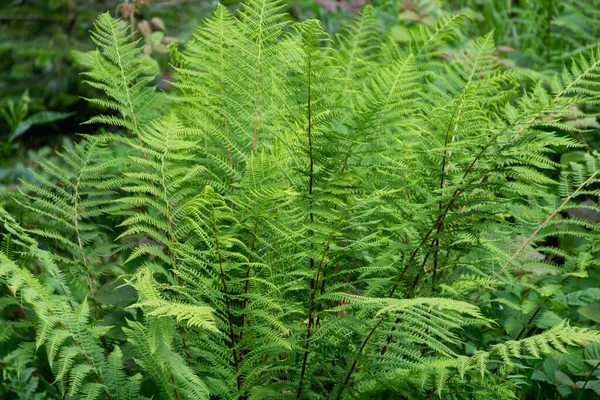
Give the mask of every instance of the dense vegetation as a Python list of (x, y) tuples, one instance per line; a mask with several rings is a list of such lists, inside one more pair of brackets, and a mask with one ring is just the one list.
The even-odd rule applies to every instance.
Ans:
[[(518, 37), (513, 34), (540, 15), (525, 2), (508, 16), (492, 1), (484, 2), (482, 20), (474, 24), (466, 4), (453, 4), (464, 13), (439, 13), (426, 7), (404, 10), (399, 19), (414, 21), (381, 33), (382, 12), (368, 6), (337, 35), (328, 35), (317, 20), (295, 22), (283, 13), (284, 5), (274, 0), (251, 0), (233, 14), (222, 5), (196, 29), (188, 44), (170, 47), (170, 86), (160, 80), (165, 74), (125, 21), (101, 13), (91, 34), (97, 50), (77, 54), (92, 107), (101, 111), (86, 122), (102, 130), (67, 142), (60, 153), (42, 156), (30, 179), (0, 190), (0, 397), (29, 399), (252, 398), (355, 398), (460, 399), (557, 398), (594, 399), (600, 395), (600, 343), (599, 212), (600, 155), (592, 136), (600, 95), (600, 52), (585, 33), (594, 23), (558, 26), (576, 33), (553, 36), (552, 22), (578, 11), (569, 1), (550, 6), (545, 29)], [(14, 101), (7, 110), (11, 140), (28, 125), (11, 117), (26, 107)], [(39, 122), (71, 117), (44, 113)], [(496, 29), (479, 37), (476, 26)], [(428, 13), (436, 23), (422, 23)]]

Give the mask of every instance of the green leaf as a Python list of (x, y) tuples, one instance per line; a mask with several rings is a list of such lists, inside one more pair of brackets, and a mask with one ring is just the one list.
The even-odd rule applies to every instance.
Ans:
[(600, 395), (600, 380), (595, 380), (587, 383), (586, 388), (589, 388), (593, 390), (596, 394)]
[(568, 167), (570, 163), (580, 163), (584, 161), (586, 152), (582, 151), (570, 151), (562, 154), (560, 159), (560, 163), (563, 165)]
[(600, 302), (596, 302), (594, 303), (588, 304), (587, 306), (581, 307), (577, 310), (579, 314), (595, 322), (600, 323)]
[(583, 359), (590, 365), (594, 366), (600, 362), (600, 343), (592, 343), (585, 347), (583, 354)]
[(137, 292), (129, 285), (124, 285), (119, 282), (111, 282), (102, 286), (95, 294), (95, 299), (98, 303), (115, 306), (120, 308), (124, 308), (134, 303), (137, 299)]
[(10, 142), (25, 133), (31, 126), (44, 124), (61, 120), (68, 118), (75, 114), (74, 112), (68, 113), (48, 111), (44, 111), (32, 115), (19, 123), (13, 134), (9, 139)]
[(573, 375), (582, 376), (588, 375), (589, 368), (583, 359), (583, 351), (580, 349), (570, 349), (568, 354), (564, 356), (565, 363), (569, 372)]
[(154, 59), (150, 57), (138, 57), (138, 59), (140, 63), (140, 65), (143, 69), (145, 75), (153, 76), (159, 74), (160, 72), (160, 67), (157, 60)]
[(574, 386), (574, 382), (572, 381), (570, 377), (561, 371), (558, 370), (554, 372), (555, 382), (556, 383), (563, 385), (570, 386)]
[(553, 295), (562, 288), (562, 285), (554, 284), (550, 285), (547, 285), (543, 286), (540, 290), (540, 294), (544, 297), (549, 297)]
[(411, 39), (410, 30), (406, 27), (402, 25), (396, 25), (392, 27), (391, 26), (389, 33), (390, 37), (392, 37), (395, 41), (403, 43), (409, 42)]
[(70, 54), (73, 61), (78, 66), (86, 68), (86, 69), (91, 67), (90, 60), (90, 56), (88, 53), (77, 50), (71, 50)]
[(532, 375), (531, 378), (533, 380), (550, 383), (552, 383), (552, 382), (542, 370), (535, 370)]
[(537, 321), (536, 326), (539, 328), (545, 329), (550, 328), (556, 325), (562, 321), (563, 319), (555, 313), (551, 311), (545, 311), (542, 315)]
[(127, 338), (125, 334), (122, 329), (123, 327), (127, 327), (127, 319), (133, 319), (133, 315), (127, 311), (117, 310), (107, 315), (98, 321), (98, 325), (105, 326), (110, 326), (111, 328), (106, 334), (107, 338), (118, 340), (126, 340)]
[(590, 288), (582, 290), (573, 292), (566, 295), (566, 300), (568, 305), (575, 306), (585, 306), (599, 299), (600, 299), (600, 288)]
[(398, 17), (399, 20), (404, 21), (418, 21), (421, 19), (418, 14), (411, 10), (407, 10), (407, 11), (402, 12)]

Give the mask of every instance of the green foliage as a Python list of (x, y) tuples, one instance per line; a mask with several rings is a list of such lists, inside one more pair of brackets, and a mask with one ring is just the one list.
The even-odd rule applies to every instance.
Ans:
[[(580, 396), (596, 389), (596, 367), (578, 361), (594, 359), (600, 339), (593, 316), (600, 296), (586, 278), (598, 273), (598, 225), (591, 212), (600, 212), (594, 201), (600, 193), (600, 154), (581, 151), (577, 126), (567, 122), (600, 99), (595, 77), (600, 73), (598, 50), (577, 56), (550, 84), (499, 64), (492, 34), (464, 43), (457, 41), (464, 16), (447, 16), (415, 33), (406, 47), (380, 36), (370, 7), (333, 41), (314, 20), (290, 24), (274, 0), (250, 0), (234, 16), (220, 5), (183, 49), (171, 48), (176, 79), (171, 93), (160, 92), (146, 55), (125, 23), (102, 13), (92, 36), (99, 50), (88, 53), (86, 81), (104, 94), (89, 101), (107, 110), (90, 121), (110, 126), (112, 132), (83, 137), (80, 143), (64, 149), (59, 160), (43, 160), (36, 184), (27, 183), (0, 210), (1, 339), (17, 351), (2, 350), (3, 392), (92, 399), (185, 398), (431, 398), (514, 398), (528, 393), (530, 380), (567, 386), (569, 375), (543, 375), (539, 366), (562, 356), (580, 378), (570, 392)], [(572, 162), (558, 163), (554, 154), (570, 147), (579, 152)], [(25, 386), (18, 378), (36, 373), (39, 380)], [(449, 44), (460, 48), (454, 57), (441, 57)]]
[[(28, 153), (42, 149), (46, 152), (59, 150), (65, 137), (81, 132), (90, 133), (98, 130), (98, 125), (79, 125), (101, 111), (84, 99), (97, 96), (99, 92), (91, 86), (82, 84), (80, 74), (90, 63), (85, 52), (95, 46), (89, 39), (89, 33), (98, 14), (110, 10), (137, 29), (136, 38), (145, 44), (143, 51), (153, 57), (145, 57), (146, 68), (166, 78), (161, 86), (166, 87), (170, 74), (168, 44), (179, 40), (171, 36), (176, 34), (184, 41), (191, 29), (214, 8), (214, 2), (172, 2), (164, 0), (91, 0), (84, 3), (70, 0), (7, 0), (2, 2), (0, 21), (0, 176), (2, 183), (15, 184), (24, 174), (22, 164), (35, 169), (35, 159)], [(184, 5), (186, 12), (179, 12)]]
[(27, 92), (25, 92), (21, 98), (18, 104), (16, 104), (9, 99), (6, 109), (0, 109), (0, 112), (7, 123), (11, 131), (9, 138), (9, 143), (26, 132), (31, 126), (43, 124), (56, 121), (70, 117), (73, 113), (64, 113), (45, 111), (47, 112), (39, 112), (29, 116), (27, 116), (28, 110), (28, 103), (30, 100)]
[(578, 53), (592, 50), (596, 48), (595, 38), (597, 34), (599, 15), (597, 5), (594, 0), (579, 1), (568, 0), (564, 1), (555, 1), (551, 0), (537, 1), (526, 0), (517, 2), (506, 2), (499, 0), (487, 0), (480, 2), (458, 0), (449, 3), (454, 7), (468, 7), (481, 13), (472, 13), (482, 26), (470, 28), (476, 30), (483, 29), (487, 31), (494, 30), (494, 35), (500, 45), (511, 47), (514, 52), (514, 59), (523, 66), (536, 67), (544, 71), (555, 69)]

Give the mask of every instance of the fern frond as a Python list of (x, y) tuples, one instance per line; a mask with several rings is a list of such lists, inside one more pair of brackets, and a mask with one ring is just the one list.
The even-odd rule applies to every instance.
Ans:
[(144, 59), (148, 55), (143, 55), (138, 43), (132, 41), (133, 35), (128, 32), (128, 27), (125, 22), (111, 17), (108, 12), (99, 16), (95, 24), (96, 30), (92, 32), (92, 40), (98, 46), (98, 50), (89, 53), (91, 71), (83, 73), (89, 79), (85, 81), (93, 87), (106, 93), (109, 99), (87, 99), (94, 104), (118, 112), (121, 116), (104, 115), (93, 117), (87, 123), (102, 123), (122, 127), (139, 137), (143, 128), (156, 117), (163, 101), (160, 96), (150, 84), (156, 77), (148, 73), (148, 64)]

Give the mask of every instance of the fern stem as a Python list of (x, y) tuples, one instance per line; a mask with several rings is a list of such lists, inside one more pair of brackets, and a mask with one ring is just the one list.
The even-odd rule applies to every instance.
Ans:
[[(433, 247), (435, 248), (434, 253), (434, 259), (432, 277), (432, 285), (431, 289), (435, 294), (435, 284), (437, 271), (438, 267), (439, 245), (439, 238), (434, 239)], [(413, 288), (416, 287), (416, 283), (413, 287)], [(420, 275), (417, 275), (417, 280), (419, 276)]]
[[(245, 326), (246, 318), (246, 309), (248, 300), (247, 296), (249, 291), (249, 286), (250, 282), (249, 278), (250, 274), (250, 268), (251, 258), (249, 258), (247, 266), (245, 273), (244, 292), (244, 298), (242, 306), (241, 326), (242, 328), (239, 339), (241, 343), (243, 336), (243, 327)], [(258, 226), (260, 219), (261, 211), (259, 211), (254, 225), (253, 232), (253, 237), (250, 250), (250, 253), (253, 253), (255, 247), (257, 235)], [(240, 353), (240, 361), (241, 359), (243, 353)]]
[[(392, 333), (397, 329), (397, 325), (401, 322), (401, 317), (397, 317), (391, 329), (391, 331), (387, 338), (386, 343), (383, 347), (381, 353), (382, 357), (386, 352), (388, 347), (392, 340)], [(421, 271), (419, 271), (414, 280), (412, 286), (411, 285), (412, 290), (408, 292), (405, 298), (407, 299), (411, 298), (414, 292), (415, 288), (417, 288), (421, 274)], [(424, 265), (427, 260), (428, 256), (427, 255), (421, 267), (422, 270)], [(435, 283), (435, 273), (432, 280), (432, 287)], [(434, 258), (433, 267), (434, 269), (437, 262)], [(449, 248), (446, 254), (446, 259), (450, 251)], [(427, 269), (426, 274), (432, 268), (431, 266)], [(425, 334), (428, 335), (428, 327)], [(433, 256), (437, 258), (437, 253)], [(436, 291), (432, 288), (433, 292)], [(422, 284), (418, 286), (420, 288)]]
[[(121, 53), (120, 46), (115, 46), (115, 50), (117, 57), (117, 65), (118, 65), (128, 105), (136, 135), (138, 139), (140, 150), (144, 158), (146, 158), (146, 156), (141, 136), (139, 131), (138, 124), (132, 101), (127, 79), (125, 75), (125, 67), (123, 64)], [(110, 29), (113, 39), (113, 43), (118, 43), (119, 39), (113, 25), (109, 25)], [(132, 19), (130, 22), (130, 27), (133, 31), (133, 12), (131, 13)]]
[(176, 387), (176, 383), (173, 374), (170, 374), (171, 381), (173, 385), (173, 389), (174, 395), (176, 400), (179, 400), (179, 397), (178, 392)]
[(451, 268), (453, 272), (454, 271), (455, 271), (458, 264), (458, 263), (463, 255), (464, 254), (457, 254), (454, 261), (452, 263), (448, 263), (450, 253), (450, 249), (447, 249), (444, 259), (446, 261), (443, 270), (438, 274), (437, 281), (433, 283), (436, 284), (440, 281), (442, 276), (442, 272), (448, 268)]
[[(20, 311), (28, 322), (32, 324), (33, 329), (37, 336), (38, 331), (37, 328), (32, 322), (30, 318), (22, 305), (21, 306), (20, 302), (18, 306)], [(17, 298), (15, 294), (12, 290), (8, 284), (5, 285), (11, 297), (12, 297), (16, 300)]]
[[(434, 255), (433, 273), (432, 282), (432, 289), (435, 293), (435, 289), (434, 287), (436, 279), (437, 261), (438, 254), (437, 251)], [(438, 236), (440, 232), (441, 224), (440, 224), (436, 233), (436, 238), (432, 242), (431, 247), (437, 250), (439, 250), (439, 238)], [(423, 268), (428, 258), (426, 256), (417, 275), (416, 283), (412, 286), (412, 290), (415, 289), (419, 279), (419, 275), (423, 272)], [(466, 210), (468, 203), (472, 197), (470, 196), (460, 209), (459, 214), (461, 214)], [(482, 176), (477, 183), (478, 186), (485, 180), (485, 176)], [(447, 260), (450, 253), (450, 249), (448, 249), (444, 259)], [(477, 189), (473, 189), (469, 195), (472, 196)], [(458, 254), (456, 262), (462, 256)], [(428, 273), (430, 269), (427, 269), (424, 274)], [(441, 274), (437, 279), (439, 281)]]
[[(249, 292), (250, 282), (250, 268), (251, 258), (249, 258), (247, 266), (245, 273), (244, 292), (244, 298), (242, 306), (242, 312), (240, 328), (239, 339), (239, 343), (242, 343), (244, 330), (244, 327), (246, 323), (246, 311), (248, 300), (247, 296)], [(258, 226), (260, 220), (261, 210), (259, 210), (254, 226), (253, 231), (253, 237), (250, 252), (252, 254), (254, 250), (256, 242)], [(242, 360), (245, 355), (245, 351), (241, 348), (239, 354), (239, 362), (241, 365)], [(243, 380), (241, 376), (238, 376), (238, 390), (240, 389), (243, 383)], [(246, 399), (246, 396), (240, 396), (239, 399)], [(247, 355), (247, 349), (246, 352)]]
[[(438, 217), (434, 224), (429, 230), (417, 247), (413, 252), (400, 276), (396, 282), (389, 297), (392, 297), (398, 285), (407, 271), (411, 263), (416, 256), (419, 250), (428, 239), (433, 230), (436, 229), (436, 238), (439, 233), (444, 220), (451, 207), (461, 194), (465, 191), (466, 187), (464, 186), (461, 188), (456, 189), (446, 208)], [(485, 152), (495, 141), (500, 135), (508, 130), (511, 125), (508, 125), (490, 138), (486, 144), (482, 148), (469, 165), (461, 178), (461, 184), (471, 172), (478, 160), (482, 157)], [(537, 118), (541, 115), (541, 111), (529, 120), (527, 124), (520, 129), (519, 134), (525, 130), (527, 126), (535, 122)], [(485, 177), (481, 177), (479, 181), (480, 184)], [(427, 259), (426, 256), (423, 266)], [(473, 182), (472, 178), (469, 183)]]
[(374, 333), (384, 320), (386, 316), (379, 318), (379, 320), (370, 331), (366, 338), (361, 345), (357, 356), (353, 362), (348, 372), (345, 377), (343, 384), (339, 391), (338, 395), (336, 396), (336, 400), (341, 398), (344, 391), (350, 380), (351, 376), (355, 369), (357, 365), (359, 356), (361, 355), (370, 339)]
[[(448, 153), (448, 148), (447, 150), (448, 144), (450, 131), (452, 124), (454, 120), (454, 114), (452, 117), (448, 126), (445, 133), (444, 149), (441, 167), (440, 183), (439, 188), (440, 190), (443, 189), (445, 182), (445, 178), (447, 171), (446, 160), (452, 155)], [(459, 109), (455, 124), (455, 130), (457, 129), (462, 109), (462, 107)], [(440, 208), (441, 210), (441, 203)]]
[(259, 30), (258, 37), (259, 38), (258, 43), (257, 68), (257, 74), (255, 92), (255, 111), (253, 132), (252, 143), (252, 154), (254, 154), (256, 148), (257, 140), (257, 134), (259, 123), (259, 102), (260, 96), (261, 74), (261, 63), (263, 39), (262, 37), (263, 33), (263, 21), (265, 2), (263, 1), (261, 6), (260, 19), (258, 23)]
[[(96, 369), (91, 361), (88, 357), (86, 353), (82, 351), (82, 355), (87, 364), (91, 367), (92, 367), (92, 371), (97, 381), (100, 385), (105, 386), (103, 381), (102, 379), (97, 372)], [(82, 350), (80, 345), (74, 336), (71, 335), (70, 337), (75, 345), (81, 350)], [(112, 397), (105, 387), (103, 389), (105, 395), (108, 400), (112, 400)], [(62, 329), (68, 330), (65, 325), (61, 322), (58, 323), (64, 328)]]
[(534, 313), (531, 316), (523, 327), (515, 338), (515, 340), (519, 340), (525, 332), (527, 328), (532, 322), (539, 313), (541, 311), (542, 307), (547, 301), (549, 297), (545, 299), (544, 300), (540, 306), (538, 306)]
[[(79, 170), (77, 176), (74, 187), (74, 204), (73, 208), (74, 218), (74, 225), (77, 241), (81, 256), (83, 265), (86, 271), (86, 276), (92, 302), (93, 302), (96, 320), (100, 320), (100, 315), (98, 306), (95, 297), (92, 280), (90, 275), (86, 257), (84, 251), (79, 228), (79, 188), (83, 172), (89, 162), (92, 151), (91, 147), (87, 152), (86, 158), (83, 164)], [(103, 344), (105, 344), (105, 340), (103, 340)]]
[[(229, 346), (232, 351), (234, 361), (234, 365), (237, 373), (239, 369), (239, 362), (237, 352), (235, 349), (235, 337), (233, 320), (228, 289), (224, 273), (222, 256), (219, 245), (219, 238), (214, 207), (213, 203), (210, 201), (214, 234), (215, 236), (215, 243), (219, 266), (219, 272), (224, 294), (226, 306), (229, 329), (230, 342)], [(241, 387), (241, 381), (239, 375), (237, 379), (238, 387), (238, 391)]]
[[(307, 332), (305, 344), (305, 348), (301, 373), (300, 385), (297, 394), (297, 398), (300, 398), (301, 390), (302, 392), (303, 381), (307, 364), (307, 359), (309, 351), (310, 340), (312, 333), (312, 327), (314, 319), (314, 315), (316, 306), (316, 293), (319, 287), (319, 280), (324, 261), (330, 247), (330, 240), (328, 240), (318, 266), (315, 278), (311, 280), (311, 291), (309, 309)], [(314, 259), (311, 258), (311, 271), (314, 264)]]
[(392, 340), (392, 336), (393, 332), (397, 329), (397, 325), (401, 322), (401, 317), (397, 317), (386, 340), (386, 344), (382, 347), (380, 354), (382, 357), (387, 351), (387, 349)]
[(597, 69), (600, 64), (600, 59), (598, 59), (592, 64), (588, 65), (588, 68), (587, 68), (581, 73), (571, 82), (562, 90), (554, 97), (554, 101), (556, 101), (561, 97), (564, 95), (572, 88), (582, 79), (588, 76), (589, 76), (590, 72), (596, 69)]
[(75, 311), (75, 307), (73, 305), (69, 297), (70, 297), (67, 293), (67, 292), (62, 283), (63, 282), (59, 282), (59, 286), (61, 289), (61, 290), (65, 296), (68, 300), (67, 301), (72, 311)]
[[(392, 291), (391, 297), (395, 291), (397, 286), (408, 269), (410, 264), (414, 259), (418, 251), (428, 238), (434, 228), (436, 231), (436, 238), (439, 233), (444, 220), (450, 208), (466, 188), (462, 188), (456, 189), (447, 207), (439, 216), (434, 224), (427, 233), (424, 239), (419, 244), (411, 256), (404, 270), (403, 270)], [(463, 182), (473, 169), (478, 160), (482, 157), (485, 152), (495, 141), (502, 133), (506, 132), (511, 125), (508, 125), (490, 138), (486, 144), (481, 149), (469, 165), (461, 178), (461, 183)], [(541, 115), (541, 111), (529, 120), (527, 124), (520, 129), (519, 134), (520, 134), (525, 130), (527, 126), (535, 122), (537, 118)], [(485, 178), (485, 176), (480, 178), (478, 184), (480, 184)], [(426, 257), (422, 266), (426, 263), (427, 257)], [(460, 212), (464, 211), (464, 205)], [(473, 181), (472, 179), (469, 183)]]
[[(309, 202), (309, 215), (311, 226), (314, 222), (313, 205), (313, 200), (312, 196), (313, 192), (314, 165), (312, 141), (311, 106), (311, 61), (309, 56), (307, 63), (307, 126), (309, 165), (309, 182), (308, 186)], [(301, 396), (306, 368), (310, 343), (314, 304), (315, 295), (318, 285), (318, 279), (322, 263), (320, 262), (316, 277), (311, 279), (311, 291), (309, 308), (308, 313), (308, 322), (304, 352), (299, 385), (296, 396), (298, 400)], [(311, 272), (314, 268), (314, 259), (311, 254), (309, 262), (309, 268)], [(326, 252), (324, 250), (324, 258)]]
[[(404, 268), (392, 288), (388, 297), (393, 297), (398, 286), (407, 272), (411, 264), (414, 260), (420, 249), (430, 236), (434, 229), (436, 229), (436, 233), (432, 243), (432, 247), (436, 243), (445, 217), (454, 203), (464, 191), (465, 187), (456, 189), (450, 201), (444, 210), (438, 217), (419, 244), (411, 254)], [(482, 156), (485, 151), (498, 136), (508, 128), (506, 128), (492, 137), (488, 142), (480, 151), (473, 160), (462, 176), (461, 181), (465, 179), (471, 171), (479, 158)], [(418, 274), (412, 287), (413, 291), (416, 286), (422, 269), (427, 261), (431, 251), (427, 251)], [(386, 340), (386, 344), (382, 349), (381, 355), (384, 355), (387, 350), (387, 347), (390, 343), (392, 338), (390, 334)], [(396, 318), (395, 324), (392, 328), (392, 332), (396, 329), (396, 325), (400, 322), (400, 318)], [(444, 174), (442, 171), (442, 177), (439, 185), (443, 186), (444, 178)], [(447, 141), (450, 124), (445, 136)], [(435, 256), (437, 259), (437, 250), (438, 246), (436, 245), (436, 252)], [(433, 281), (435, 285), (435, 273), (434, 271)], [(368, 335), (365, 340), (368, 341), (371, 335)], [(483, 178), (480, 178), (479, 183), (483, 182)], [(466, 208), (462, 207), (461, 212)], [(444, 156), (444, 166), (445, 164), (445, 154)]]
[[(465, 187), (456, 189), (450, 201), (442, 213), (442, 202), (439, 203), (440, 213), (438, 217), (419, 244), (414, 250), (408, 260), (405, 267), (397, 279), (388, 297), (393, 297), (398, 286), (407, 272), (412, 262), (435, 228), (436, 230), (430, 249), (434, 248), (434, 262), (433, 283), (432, 288), (435, 284), (435, 279), (437, 271), (437, 261), (439, 246), (439, 241), (438, 237), (443, 225), (443, 222), (450, 209), (461, 194), (465, 191)], [(444, 155), (442, 161), (442, 168), (440, 182), (440, 190), (443, 189), (446, 166), (447, 148), (450, 129), (453, 123), (457, 130), (459, 119), (462, 112), (462, 102), (458, 110), (456, 121), (453, 115), (446, 130), (444, 148)], [(465, 171), (461, 179), (461, 184), (472, 170), (479, 159), (500, 134), (505, 131), (507, 127), (492, 137), (479, 152)], [(412, 288), (414, 290), (419, 279), (421, 271), (426, 263), (430, 254), (430, 250), (426, 254)], [(381, 355), (384, 355), (392, 339), (391, 335), (386, 339), (386, 344), (382, 349)], [(395, 324), (392, 328), (392, 333), (395, 329), (399, 322), (398, 318)], [(472, 77), (471, 73), (468, 84), (470, 84)], [(370, 339), (370, 335), (365, 339), (366, 340)], [(453, 135), (452, 141), (455, 141)]]
[[(220, 86), (221, 94), (221, 103), (223, 119), (223, 125), (227, 139), (227, 159), (229, 167), (233, 169), (233, 164), (229, 140), (230, 140), (229, 129), (227, 119), (225, 103), (224, 96), (224, 90), (223, 85), (221, 80)], [(235, 182), (234, 178), (232, 176), (232, 189), (233, 189)], [(223, 63), (223, 55), (221, 50), (220, 57), (221, 55), (221, 64)], [(221, 75), (223, 73), (221, 65)]]
[(577, 400), (583, 400), (584, 395), (586, 387), (588, 383), (594, 374), (594, 373), (600, 366), (600, 361), (596, 363), (596, 364), (590, 371), (585, 378), (584, 382), (582, 387), (577, 389), (578, 395)]
[[(179, 275), (177, 267), (176, 254), (174, 250), (175, 240), (173, 230), (173, 222), (171, 214), (171, 210), (167, 188), (166, 179), (166, 175), (165, 168), (166, 170), (165, 161), (169, 148), (169, 141), (170, 135), (165, 135), (164, 150), (161, 156), (161, 183), (163, 191), (163, 199), (165, 206), (169, 239), (170, 243), (170, 252), (172, 265), (176, 283), (178, 286), (180, 283)], [(172, 114), (170, 118), (174, 118)]]
[(416, 247), (411, 254), (404, 268), (401, 272), (394, 284), (388, 296), (389, 298), (393, 297), (400, 283), (407, 272), (412, 262), (415, 258), (421, 248), (425, 243), (433, 232), (433, 230), (437, 228), (438, 233), (440, 228), (438, 228), (443, 220), (443, 219), (459, 196), (464, 192), (465, 188), (464, 187), (456, 190), (455, 193), (446, 207), (443, 213), (439, 215), (435, 222), (429, 229), (423, 238)]
[[(448, 160), (448, 165), (446, 165), (447, 161), (451, 156), (452, 152), (448, 152), (448, 145), (450, 130), (454, 120), (454, 114), (451, 119), (445, 134), (444, 149), (442, 161), (441, 165), (440, 182), (439, 186), (440, 192), (440, 196), (442, 196), (441, 192), (444, 187), (446, 174), (450, 166)], [(434, 260), (435, 260), (432, 279), (435, 283), (435, 278), (437, 271), (437, 267), (438, 247), (439, 241), (436, 235), (432, 242), (432, 247), (435, 247), (434, 254)], [(454, 133), (458, 129), (458, 125), (462, 112), (462, 102), (458, 109), (458, 112), (456, 116), (456, 120), (454, 123)], [(439, 211), (441, 212), (443, 207), (442, 200), (440, 200), (439, 207)], [(438, 229), (438, 234), (441, 229), (442, 224), (440, 222)], [(455, 137), (453, 134), (452, 139), (453, 143)]]
[[(411, 254), (407, 262), (405, 267), (397, 279), (388, 297), (392, 297), (405, 274), (421, 248), (429, 238), (434, 229), (436, 229), (436, 237), (439, 233), (444, 220), (450, 209), (454, 204), (460, 195), (466, 190), (466, 186), (457, 188), (445, 209), (441, 213)], [(476, 157), (468, 168), (461, 179), (462, 183), (475, 164), (478, 158), (483, 153), (483, 149)], [(428, 252), (424, 261), (423, 264), (427, 261)], [(472, 179), (469, 183), (473, 182)]]
[[(219, 68), (219, 84), (221, 100), (221, 111), (223, 119), (223, 126), (227, 140), (227, 159), (229, 167), (233, 169), (233, 163), (230, 146), (230, 136), (229, 125), (227, 120), (227, 116), (225, 100), (225, 92), (223, 80), (224, 72), (223, 66), (224, 64), (224, 49), (225, 45), (223, 33), (220, 31), (219, 40), (220, 38), (219, 55), (219, 61), (220, 59)], [(233, 190), (235, 186), (235, 178), (233, 177), (231, 178), (232, 190)]]

